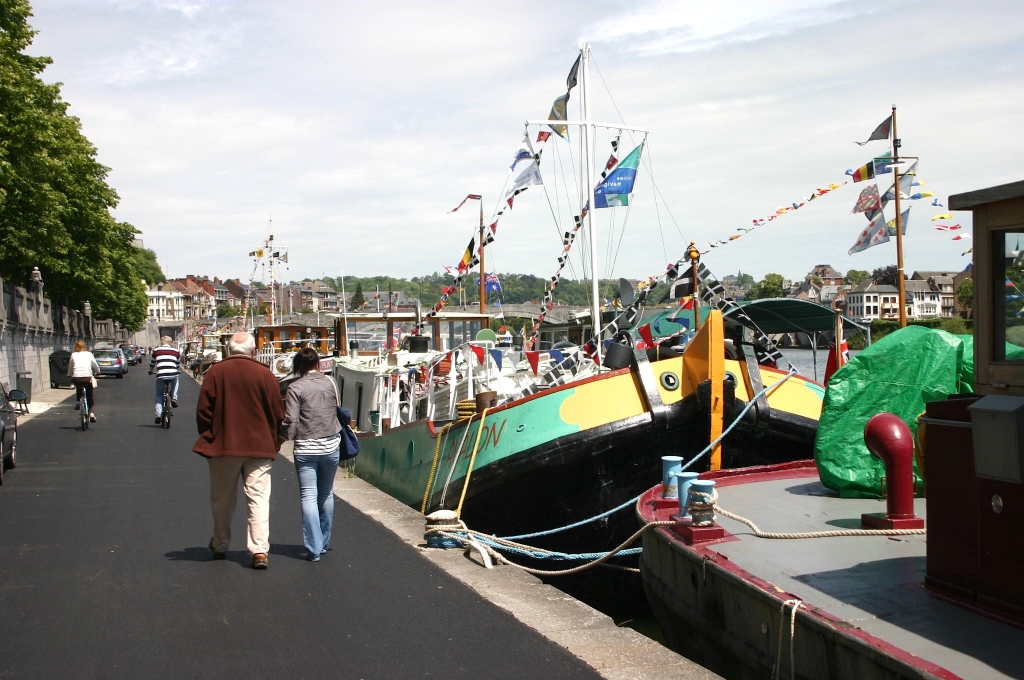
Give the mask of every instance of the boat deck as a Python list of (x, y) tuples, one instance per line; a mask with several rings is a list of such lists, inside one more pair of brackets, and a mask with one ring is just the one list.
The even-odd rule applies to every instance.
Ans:
[[(799, 539), (795, 540), (759, 539), (747, 525), (719, 516), (717, 520), (731, 536), (703, 546), (728, 558), (734, 565), (796, 597), (893, 645), (965, 678), (1024, 678), (1024, 630), (941, 599), (924, 587), (926, 535)], [(717, 479), (720, 507), (751, 520), (764, 532), (809, 532), (860, 528), (861, 513), (885, 512), (885, 501), (840, 498), (821, 484), (813, 467), (767, 475)], [(915, 499), (915, 513), (926, 518), (926, 500)], [(667, 519), (671, 511), (658, 511), (658, 519)]]

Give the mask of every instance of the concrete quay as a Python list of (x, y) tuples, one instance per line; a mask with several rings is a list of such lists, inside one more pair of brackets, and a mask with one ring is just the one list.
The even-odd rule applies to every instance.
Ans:
[(96, 394), (98, 421), (88, 432), (78, 431), (71, 390), (50, 390), (35, 400), (19, 426), (19, 461), (0, 488), (0, 677), (104, 678), (108, 677), (217, 678), (236, 673), (248, 678), (313, 677), (380, 678), (441, 677), (544, 678), (712, 678), (716, 676), (521, 571), (507, 567), (486, 570), (459, 552), (424, 548), (422, 516), (359, 480), (338, 475), (333, 548), (318, 564), (304, 561), (296, 474), (285, 453), (273, 466), (270, 569), (253, 572), (244, 545), (244, 498), (239, 504), (227, 560), (214, 562), (206, 546), (211, 531), (205, 461), (191, 452), (197, 384), (185, 376), (171, 430), (161, 430), (152, 420), (153, 381), (143, 370), (132, 369), (124, 380), (102, 379)]

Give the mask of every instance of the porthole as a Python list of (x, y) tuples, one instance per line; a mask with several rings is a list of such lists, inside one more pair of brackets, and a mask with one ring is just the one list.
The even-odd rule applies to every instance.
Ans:
[(671, 391), (678, 389), (679, 385), (679, 378), (674, 372), (665, 372), (661, 374), (660, 379), (661, 384), (664, 389)]

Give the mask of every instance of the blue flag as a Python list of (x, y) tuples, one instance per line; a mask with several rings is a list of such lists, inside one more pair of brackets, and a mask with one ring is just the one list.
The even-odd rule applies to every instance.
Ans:
[(619, 206), (627, 206), (629, 202), (629, 195), (633, 189), (643, 147), (642, 143), (637, 147), (619, 163), (606, 179), (595, 188), (595, 194), (594, 203), (596, 208), (603, 208)]

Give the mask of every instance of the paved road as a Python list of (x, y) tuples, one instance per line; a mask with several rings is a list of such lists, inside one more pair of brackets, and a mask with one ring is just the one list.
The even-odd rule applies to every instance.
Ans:
[(98, 423), (88, 432), (79, 432), (71, 401), (23, 424), (19, 430), (19, 463), (0, 488), (0, 678), (325, 678), (598, 678), (596, 672), (427, 562), (380, 525), (337, 502), (333, 550), (318, 564), (303, 560), (297, 483), (291, 463), (279, 457), (273, 471), (270, 569), (251, 571), (244, 545), (244, 499), (240, 499), (228, 560), (213, 562), (206, 547), (211, 531), (206, 464), (190, 450), (195, 437), (194, 409), (199, 387), (183, 378), (181, 404), (169, 432), (152, 424), (152, 379), (135, 367), (124, 380), (103, 379), (97, 392)]

